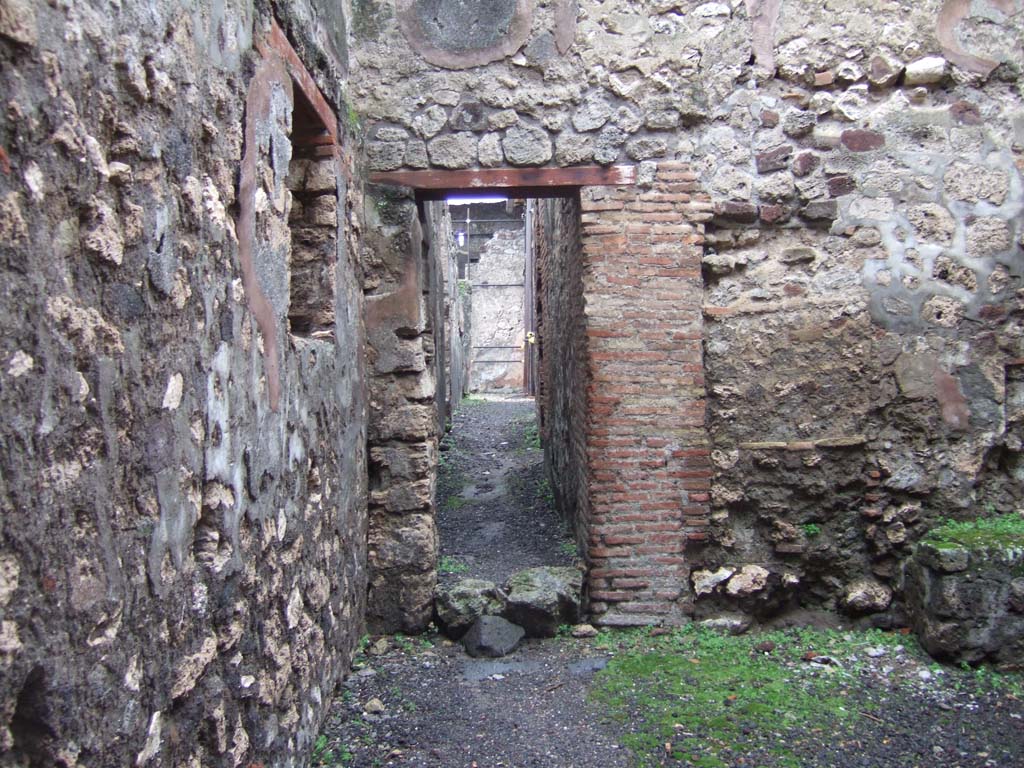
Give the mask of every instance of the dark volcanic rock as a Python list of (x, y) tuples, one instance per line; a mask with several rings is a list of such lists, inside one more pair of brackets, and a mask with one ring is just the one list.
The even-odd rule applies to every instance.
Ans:
[(480, 616), (461, 640), (467, 653), (474, 657), (485, 656), (495, 658), (507, 655), (515, 649), (525, 635), (523, 628), (498, 616)]
[(439, 625), (448, 636), (458, 640), (482, 615), (500, 615), (504, 607), (503, 597), (493, 582), (476, 579), (464, 579), (450, 585), (440, 585), (437, 589), (435, 604), (436, 617)]

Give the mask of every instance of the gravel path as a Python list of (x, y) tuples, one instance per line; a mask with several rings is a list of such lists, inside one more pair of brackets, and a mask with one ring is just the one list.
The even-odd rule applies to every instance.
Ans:
[(534, 400), (528, 398), (491, 396), (485, 400), (464, 401), (452, 419), (453, 428), (442, 444), (442, 463), (438, 480), (437, 519), (443, 564), (457, 566), (458, 573), (441, 573), (441, 581), (472, 577), (503, 583), (509, 576), (526, 568), (544, 565), (572, 565), (575, 551), (563, 521), (553, 507), (544, 471), (542, 450), (528, 437), (536, 425)]
[[(436, 638), (437, 646), (424, 649), (415, 638), (407, 651), (395, 645), (383, 656), (369, 656), (366, 667), (349, 679), (325, 731), (347, 747), (352, 757), (346, 765), (362, 768), (381, 766), (512, 768), (624, 767), (631, 765), (630, 755), (618, 742), (615, 729), (603, 721), (601, 713), (587, 701), (586, 691), (596, 669), (604, 664), (608, 656), (554, 641), (529, 641), (513, 654), (501, 660), (470, 659), (458, 646)], [(381, 701), (383, 712), (368, 715), (363, 708), (374, 699)]]
[[(440, 636), (373, 638), (346, 683), (339, 689), (312, 760), (313, 766), (471, 768), (623, 768), (636, 765), (673, 766), (722, 765), (701, 762), (702, 755), (671, 756), (659, 741), (647, 755), (636, 755), (624, 746), (633, 731), (644, 728), (645, 710), (626, 710), (618, 720), (602, 710), (592, 695), (600, 669), (626, 647), (610, 632), (595, 639), (529, 640), (510, 656), (496, 661), (471, 659), (455, 644)], [(796, 734), (781, 730), (766, 740), (763, 727), (720, 746), (715, 754), (733, 768), (1024, 768), (1024, 701), (1005, 690), (993, 690), (980, 675), (937, 666), (915, 649), (908, 636), (907, 648), (841, 661), (858, 672), (843, 685), (852, 707), (860, 713), (852, 727), (823, 721)], [(507, 398), (462, 404), (446, 443), (439, 480), (438, 519), (443, 560), (461, 572), (440, 575), (443, 581), (474, 576), (499, 582), (529, 566), (574, 562), (564, 525), (552, 508), (544, 477), (541, 452), (530, 445), (529, 428), (534, 421), (532, 400)], [(783, 761), (769, 746), (773, 739), (787, 743), (798, 762)], [(701, 736), (702, 723), (679, 723), (680, 734)], [(794, 681), (804, 675), (830, 672), (793, 666)]]

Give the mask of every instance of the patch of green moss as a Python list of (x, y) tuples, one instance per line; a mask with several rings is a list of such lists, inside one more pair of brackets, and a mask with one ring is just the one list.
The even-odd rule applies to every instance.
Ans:
[(1011, 548), (1024, 547), (1024, 517), (1016, 512), (1002, 515), (966, 521), (946, 521), (926, 534), (923, 541), (937, 549), (965, 548), (970, 549)]
[[(866, 647), (909, 644), (904, 636), (879, 632), (855, 633), (795, 629), (735, 638), (691, 625), (651, 639), (645, 630), (610, 633), (595, 638), (595, 644), (618, 653), (598, 676), (592, 694), (632, 731), (623, 740), (634, 751), (639, 767), (663, 765), (666, 756), (689, 765), (726, 768), (751, 751), (772, 756), (773, 766), (801, 766), (796, 750), (803, 734), (827, 722), (853, 729), (862, 712), (875, 706), (867, 698), (855, 696), (859, 677), (855, 674)], [(837, 659), (842, 667), (810, 664), (804, 660), (809, 652)]]

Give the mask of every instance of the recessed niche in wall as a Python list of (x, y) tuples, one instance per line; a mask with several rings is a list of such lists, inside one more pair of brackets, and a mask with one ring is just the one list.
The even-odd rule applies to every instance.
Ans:
[(289, 169), (288, 186), (293, 198), (289, 222), (291, 234), (289, 326), (292, 335), (331, 340), (334, 335), (335, 317), (336, 269), (338, 242), (338, 187), (335, 157), (331, 139), (321, 117), (300, 89), (295, 87), (292, 129), (292, 161)]

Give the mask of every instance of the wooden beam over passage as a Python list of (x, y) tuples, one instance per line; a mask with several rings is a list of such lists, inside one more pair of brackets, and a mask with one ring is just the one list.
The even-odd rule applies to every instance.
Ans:
[(622, 186), (635, 184), (636, 170), (634, 166), (581, 166), (561, 168), (514, 168), (459, 170), (430, 170), (379, 172), (370, 174), (370, 182), (376, 184), (405, 186), (414, 189), (420, 199), (444, 199), (451, 196), (479, 194), (487, 191), (502, 192), (514, 197), (549, 197), (564, 194), (565, 188), (588, 186)]

